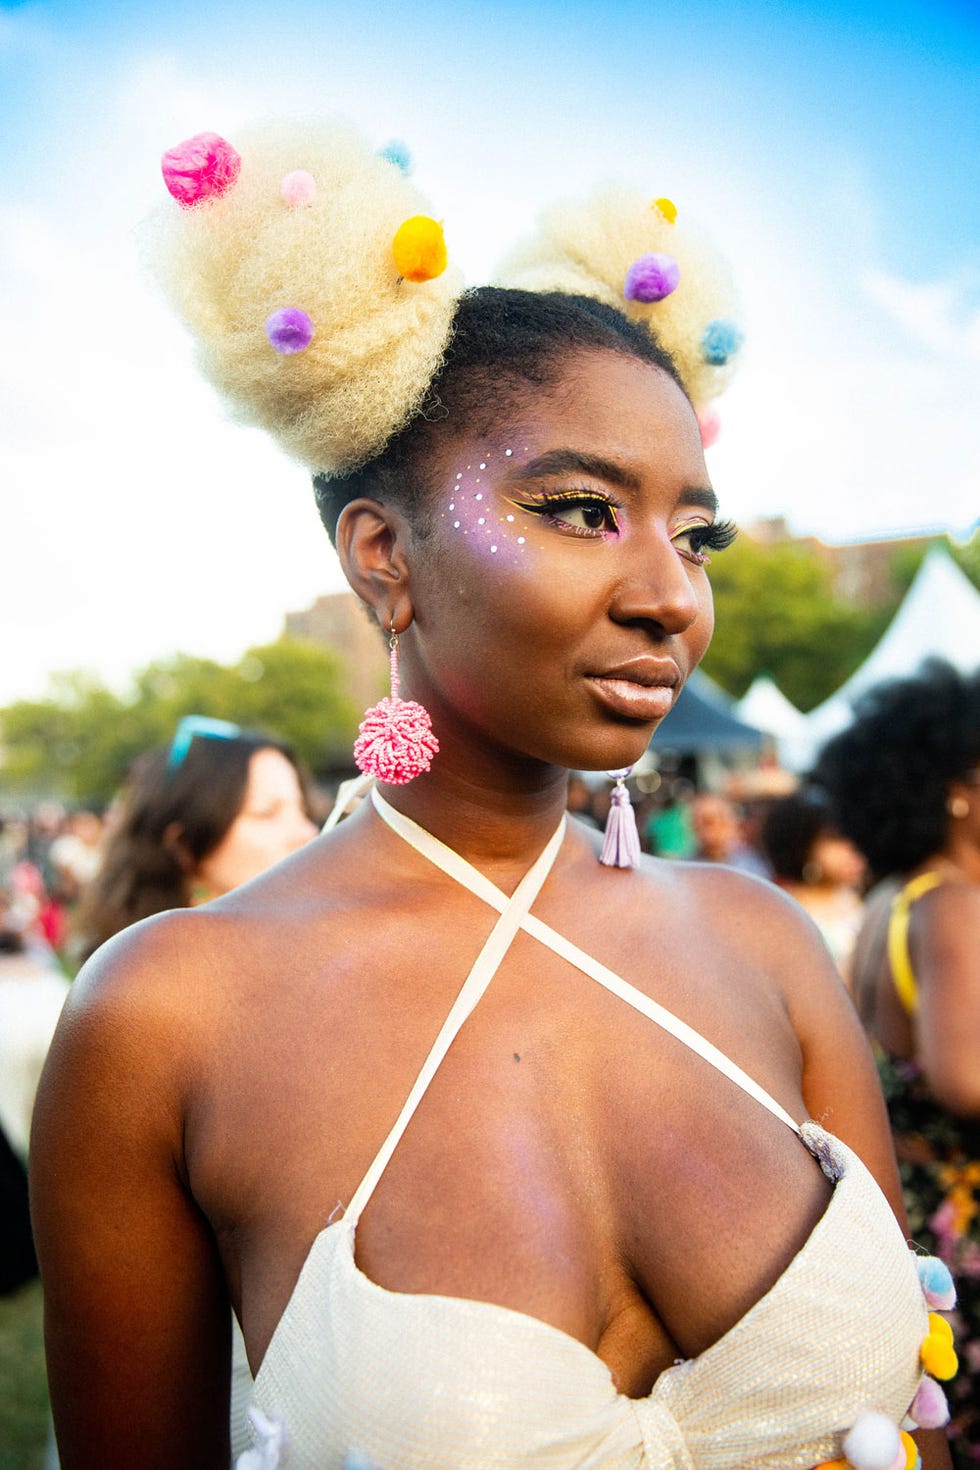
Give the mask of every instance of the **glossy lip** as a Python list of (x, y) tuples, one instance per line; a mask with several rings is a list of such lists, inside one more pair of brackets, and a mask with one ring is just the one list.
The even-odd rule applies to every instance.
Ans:
[(680, 672), (673, 661), (644, 657), (640, 657), (588, 678), (601, 701), (618, 716), (645, 722), (660, 720), (671, 710), (680, 681)]

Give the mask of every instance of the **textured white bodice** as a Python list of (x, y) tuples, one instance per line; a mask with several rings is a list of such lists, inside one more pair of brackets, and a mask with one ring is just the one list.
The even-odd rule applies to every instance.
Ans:
[[(264, 1442), (251, 1464), (301, 1470), (496, 1470), (509, 1466), (551, 1470), (597, 1467), (607, 1470), (807, 1470), (840, 1454), (841, 1437), (864, 1409), (877, 1408), (901, 1423), (922, 1376), (918, 1352), (929, 1325), (915, 1264), (887, 1202), (857, 1156), (811, 1122), (799, 1126), (772, 1098), (697, 1033), (528, 914), (561, 844), (563, 825), (510, 900), (449, 849), (386, 805), (375, 792), (375, 805), (388, 824), (427, 857), (498, 909), (502, 916), (469, 974), (406, 1105), (343, 1218), (317, 1236), (256, 1378), (254, 1403)], [(837, 1182), (824, 1214), (799, 1252), (766, 1295), (712, 1348), (661, 1373), (649, 1396), (637, 1401), (618, 1393), (607, 1367), (590, 1349), (557, 1328), (517, 1311), (480, 1301), (387, 1291), (364, 1276), (353, 1255), (357, 1221), (444, 1054), (489, 982), (518, 928), (530, 933), (676, 1036), (791, 1127)]]

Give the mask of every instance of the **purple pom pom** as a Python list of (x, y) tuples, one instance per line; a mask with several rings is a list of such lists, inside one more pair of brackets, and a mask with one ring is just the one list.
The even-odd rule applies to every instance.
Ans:
[(303, 351), (309, 346), (314, 334), (313, 324), (309, 316), (302, 309), (289, 307), (277, 311), (271, 314), (265, 324), (266, 335), (275, 351), (284, 355), (292, 355)]
[(680, 279), (680, 268), (672, 256), (660, 253), (651, 253), (640, 257), (632, 263), (627, 272), (624, 288), (625, 299), (646, 304), (659, 302), (671, 294), (678, 286)]

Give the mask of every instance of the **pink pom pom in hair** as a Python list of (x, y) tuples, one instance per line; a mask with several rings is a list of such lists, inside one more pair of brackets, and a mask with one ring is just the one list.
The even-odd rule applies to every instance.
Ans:
[(292, 208), (311, 204), (316, 197), (317, 191), (316, 181), (308, 171), (300, 169), (286, 173), (281, 183), (281, 196), (286, 204)]
[(160, 164), (166, 188), (182, 207), (188, 208), (222, 194), (236, 182), (241, 168), (241, 157), (231, 144), (215, 133), (204, 132), (182, 142), (164, 153)]
[(697, 418), (703, 448), (711, 447), (716, 441), (720, 433), (721, 424), (718, 412), (710, 404), (698, 411)]
[(936, 1381), (924, 1375), (909, 1411), (909, 1416), (916, 1426), (923, 1429), (942, 1428), (949, 1422), (950, 1412), (944, 1391)]

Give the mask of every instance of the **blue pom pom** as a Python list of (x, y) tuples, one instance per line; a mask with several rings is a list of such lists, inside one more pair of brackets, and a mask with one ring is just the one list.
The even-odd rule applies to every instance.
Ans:
[(929, 1305), (941, 1310), (949, 1310), (955, 1305), (956, 1293), (953, 1278), (947, 1266), (940, 1258), (933, 1256), (917, 1257), (916, 1265), (921, 1285)]
[(704, 360), (711, 365), (724, 365), (738, 352), (744, 339), (744, 335), (736, 323), (726, 318), (715, 318), (706, 326), (702, 335), (701, 343)]
[(403, 141), (395, 139), (390, 141), (378, 150), (378, 156), (386, 159), (400, 169), (402, 173), (407, 175), (411, 173), (413, 165), (411, 152)]

